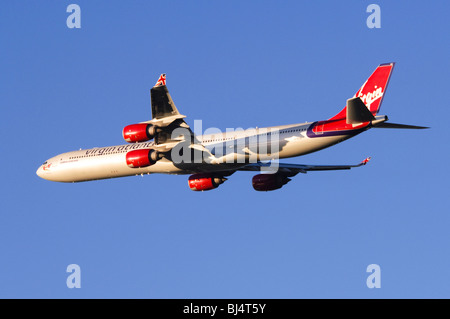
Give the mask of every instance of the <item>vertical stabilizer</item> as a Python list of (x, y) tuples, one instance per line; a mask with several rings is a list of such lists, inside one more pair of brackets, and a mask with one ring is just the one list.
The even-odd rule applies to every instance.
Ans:
[[(368, 79), (364, 83), (354, 96), (354, 98), (359, 97), (366, 106), (372, 115), (374, 116), (378, 113), (385, 93), (395, 64), (394, 61), (390, 63), (386, 63), (380, 64)], [(343, 110), (329, 120), (338, 120), (345, 119), (347, 114), (347, 105)]]

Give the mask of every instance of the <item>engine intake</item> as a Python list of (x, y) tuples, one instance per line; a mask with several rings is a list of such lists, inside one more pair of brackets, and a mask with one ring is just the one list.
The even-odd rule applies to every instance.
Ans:
[(151, 166), (157, 162), (160, 156), (159, 156), (158, 152), (152, 149), (138, 149), (140, 150), (135, 150), (131, 151), (126, 154), (126, 161), (127, 165), (131, 168), (139, 168)]
[(147, 141), (154, 138), (157, 132), (157, 128), (154, 126), (150, 124), (141, 123), (139, 124), (135, 124), (129, 125), (125, 127), (124, 128), (122, 133), (124, 140), (130, 143)]
[(252, 184), (254, 189), (257, 191), (270, 191), (275, 190), (280, 188), (291, 180), (291, 179), (284, 175), (277, 173), (273, 173), (275, 174), (259, 174), (254, 176), (252, 180)]
[(214, 189), (227, 180), (227, 179), (222, 176), (217, 175), (209, 173), (197, 173), (199, 174), (194, 174), (190, 176), (188, 180), (188, 184), (191, 190), (196, 191), (204, 191)]

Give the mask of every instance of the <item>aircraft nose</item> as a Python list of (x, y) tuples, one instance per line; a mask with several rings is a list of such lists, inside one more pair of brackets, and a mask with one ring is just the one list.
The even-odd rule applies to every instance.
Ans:
[(37, 170), (36, 172), (37, 176), (41, 177), (42, 178), (43, 171), (42, 164)]

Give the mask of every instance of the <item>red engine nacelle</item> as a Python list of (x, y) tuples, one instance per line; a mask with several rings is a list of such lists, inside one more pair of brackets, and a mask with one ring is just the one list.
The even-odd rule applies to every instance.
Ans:
[(157, 151), (150, 149), (138, 149), (140, 150), (135, 150), (131, 151), (126, 154), (126, 161), (127, 165), (131, 168), (139, 168), (146, 167), (152, 165), (156, 163), (158, 159), (158, 155)]
[(284, 175), (278, 174), (279, 173), (275, 173), (273, 174), (259, 174), (254, 176), (252, 180), (252, 184), (254, 189), (258, 191), (270, 191), (275, 190), (280, 188), (291, 180), (291, 179)]
[(227, 179), (222, 176), (215, 175), (210, 173), (197, 173), (199, 174), (194, 174), (189, 177), (188, 182), (190, 189), (194, 191), (202, 191), (214, 189), (227, 180)]
[(129, 125), (125, 127), (124, 128), (122, 133), (125, 140), (126, 141), (130, 143), (147, 141), (151, 139), (155, 136), (157, 132), (157, 128), (154, 126), (150, 124), (141, 123), (139, 124), (135, 124)]

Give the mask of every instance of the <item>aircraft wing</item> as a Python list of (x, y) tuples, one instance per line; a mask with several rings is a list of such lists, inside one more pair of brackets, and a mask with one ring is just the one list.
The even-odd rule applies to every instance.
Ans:
[[(188, 124), (183, 120), (186, 116), (179, 113), (170, 95), (166, 85), (166, 74), (161, 74), (154, 87), (150, 90), (151, 100), (152, 120), (140, 123), (146, 123), (151, 124), (156, 127), (158, 133), (155, 135), (155, 143), (157, 150), (164, 151), (170, 150), (173, 146), (182, 141), (185, 141), (189, 138), (191, 142), (195, 137)], [(178, 130), (174, 133), (175, 130), (181, 128), (185, 130)]]
[(358, 164), (354, 165), (307, 165), (299, 164), (277, 163), (275, 164), (270, 162), (266, 163), (259, 162), (250, 164), (242, 167), (237, 170), (241, 171), (263, 171), (279, 173), (289, 177), (294, 176), (299, 173), (306, 173), (309, 171), (339, 170), (344, 170), (365, 165), (372, 159), (368, 157)]
[(148, 122), (154, 125), (160, 127), (164, 127), (169, 125), (175, 121), (185, 118), (186, 116), (180, 114), (177, 109), (170, 95), (166, 85), (166, 74), (161, 74), (157, 82), (150, 92), (151, 96), (152, 120)]

